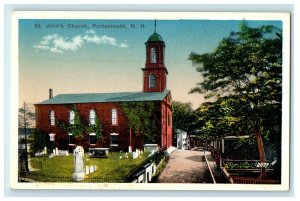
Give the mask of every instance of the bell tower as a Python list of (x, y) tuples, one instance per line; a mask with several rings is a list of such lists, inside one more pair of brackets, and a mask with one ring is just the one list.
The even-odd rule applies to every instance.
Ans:
[(166, 88), (166, 80), (168, 72), (164, 64), (164, 60), (165, 44), (161, 36), (157, 33), (156, 32), (156, 21), (155, 19), (154, 32), (151, 36), (150, 36), (145, 44), (146, 46), (146, 59), (145, 68), (142, 68), (143, 72), (143, 92), (163, 92)]

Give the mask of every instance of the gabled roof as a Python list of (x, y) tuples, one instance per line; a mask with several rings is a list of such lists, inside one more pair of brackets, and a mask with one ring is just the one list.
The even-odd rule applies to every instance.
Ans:
[(108, 93), (94, 93), (72, 94), (60, 94), (52, 98), (36, 104), (36, 105), (49, 104), (64, 104), (85, 103), (94, 103), (115, 102), (126, 102), (147, 101), (161, 101), (167, 96), (170, 91), (168, 90), (163, 91), (165, 92), (130, 92)]

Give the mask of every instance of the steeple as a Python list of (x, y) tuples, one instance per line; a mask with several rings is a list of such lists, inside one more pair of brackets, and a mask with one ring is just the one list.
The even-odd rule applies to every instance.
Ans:
[(156, 32), (156, 20), (155, 18), (154, 25), (154, 33), (150, 36), (145, 44), (146, 46), (146, 59), (145, 68), (141, 69), (143, 70), (144, 82), (143, 91), (146, 92), (163, 92), (166, 88), (166, 80), (168, 72), (164, 64), (164, 54), (165, 44), (162, 37), (157, 33)]

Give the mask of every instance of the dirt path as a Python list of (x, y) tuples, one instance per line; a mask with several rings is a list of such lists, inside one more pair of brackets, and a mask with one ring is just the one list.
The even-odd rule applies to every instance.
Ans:
[(180, 150), (178, 149), (171, 154), (168, 164), (159, 177), (157, 181), (159, 183), (213, 183), (213, 182), (208, 169), (203, 151)]

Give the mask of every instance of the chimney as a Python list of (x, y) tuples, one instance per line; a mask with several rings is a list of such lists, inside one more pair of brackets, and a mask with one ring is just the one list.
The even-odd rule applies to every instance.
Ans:
[(53, 92), (51, 88), (49, 90), (49, 99), (52, 99), (53, 97)]

